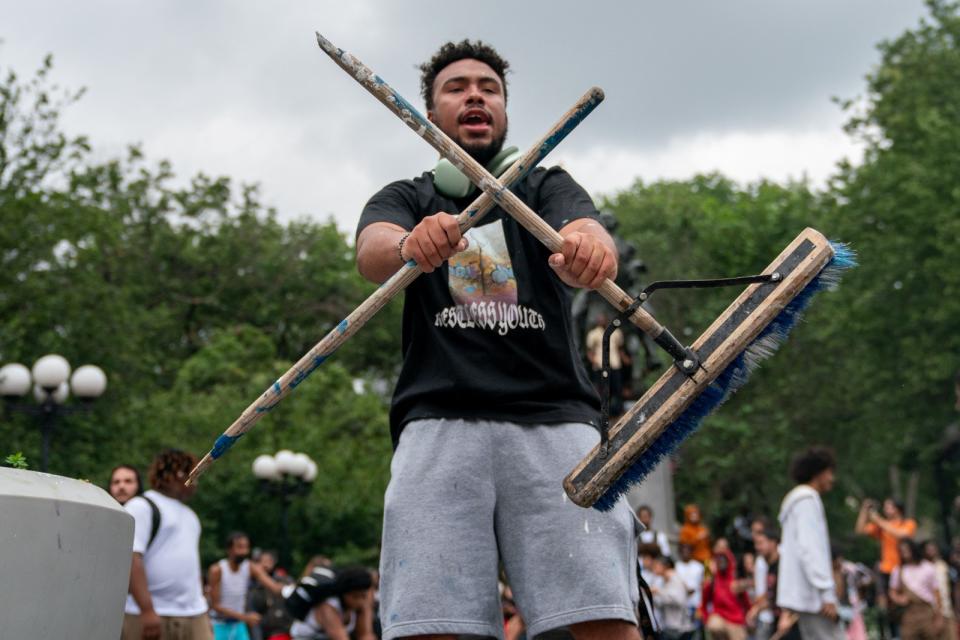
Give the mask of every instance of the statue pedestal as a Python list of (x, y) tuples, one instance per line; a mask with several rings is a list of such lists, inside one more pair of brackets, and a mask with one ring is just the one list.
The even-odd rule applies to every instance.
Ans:
[(115, 640), (120, 637), (125, 599), (128, 589), (134, 521), (107, 492), (89, 483), (39, 472), (0, 468), (0, 627), (3, 638), (73, 638)]

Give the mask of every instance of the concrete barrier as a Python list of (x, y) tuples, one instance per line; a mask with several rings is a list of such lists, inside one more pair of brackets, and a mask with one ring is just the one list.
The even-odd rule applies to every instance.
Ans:
[(102, 489), (89, 483), (39, 472), (0, 468), (0, 638), (73, 638), (115, 640), (120, 637), (125, 597), (127, 592), (134, 525), (133, 518)]

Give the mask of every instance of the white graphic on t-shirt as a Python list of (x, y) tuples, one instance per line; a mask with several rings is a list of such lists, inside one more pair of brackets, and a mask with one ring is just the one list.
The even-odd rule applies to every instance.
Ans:
[(435, 325), (439, 327), (456, 328), (479, 328), (497, 330), (500, 335), (505, 335), (509, 330), (519, 328), (545, 329), (544, 319), (539, 312), (518, 304), (518, 287), (501, 220), (471, 229), (465, 234), (470, 244), (468, 249), (450, 258), (448, 286), (456, 305), (445, 309), (436, 314)]

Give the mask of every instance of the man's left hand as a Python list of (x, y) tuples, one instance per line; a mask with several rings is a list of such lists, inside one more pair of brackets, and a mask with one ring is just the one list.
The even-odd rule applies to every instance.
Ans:
[(613, 249), (601, 238), (588, 232), (574, 231), (564, 237), (564, 241), (560, 252), (551, 255), (548, 262), (563, 282), (572, 287), (596, 289), (607, 279), (615, 279), (617, 272), (617, 256)]

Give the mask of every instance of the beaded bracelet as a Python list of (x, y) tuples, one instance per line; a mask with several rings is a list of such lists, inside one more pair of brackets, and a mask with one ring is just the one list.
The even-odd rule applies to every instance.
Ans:
[(404, 245), (406, 241), (410, 235), (410, 231), (402, 235), (398, 243), (397, 248), (399, 257), (401, 262), (406, 263), (406, 259), (403, 258), (402, 252)]

